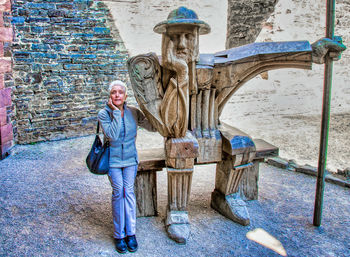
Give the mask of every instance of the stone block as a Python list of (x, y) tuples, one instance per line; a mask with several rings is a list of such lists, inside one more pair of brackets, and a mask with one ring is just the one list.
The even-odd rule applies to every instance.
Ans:
[(173, 224), (189, 224), (189, 220), (188, 213), (187, 211), (168, 211), (167, 216), (166, 223), (165, 223), (167, 226)]
[(13, 38), (13, 30), (11, 26), (10, 28), (4, 27), (0, 27), (0, 41), (3, 42), (12, 42)]
[(110, 29), (109, 28), (101, 27), (95, 27), (94, 30), (95, 33), (105, 34), (109, 34), (110, 33)]
[(289, 162), (288, 161), (278, 157), (271, 157), (273, 158), (269, 158), (267, 161), (268, 164), (279, 168), (286, 169), (288, 168), (289, 164)]
[(12, 57), (12, 45), (11, 47), (12, 43), (10, 42), (3, 42), (3, 57)]
[(16, 17), (12, 17), (12, 24), (24, 24), (25, 22), (25, 17), (17, 16)]
[(3, 107), (10, 106), (12, 102), (11, 101), (11, 88), (7, 88), (0, 90), (0, 108)]
[(35, 24), (36, 23), (50, 23), (50, 18), (29, 17), (27, 19), (26, 17), (26, 22)]
[(83, 65), (81, 64), (64, 64), (63, 66), (65, 70), (81, 70), (83, 69)]
[(7, 124), (3, 126), (0, 126), (0, 140), (1, 146), (9, 141), (13, 140), (13, 129), (12, 124)]
[(13, 144), (12, 140), (10, 141), (3, 143), (5, 144), (0, 144), (0, 160), (5, 158), (10, 155), (12, 146), (13, 146)]
[(168, 209), (167, 213), (167, 217), (165, 221), (166, 229), (169, 237), (179, 244), (186, 244), (190, 235), (190, 226), (189, 222), (188, 213), (187, 211), (169, 211)]
[(2, 74), (0, 74), (0, 89), (1, 91), (4, 87), (4, 75)]
[(54, 4), (46, 3), (27, 3), (27, 8), (34, 9), (55, 9), (55, 5)]
[(10, 12), (11, 10), (11, 0), (4, 0), (0, 2), (0, 12)]
[(10, 59), (6, 59), (2, 58), (0, 60), (0, 73), (7, 73), (12, 72), (12, 63)]
[[(228, 0), (228, 15), (227, 19), (228, 27), (226, 44), (226, 48), (234, 47), (254, 42), (260, 31), (265, 20), (269, 19), (269, 16), (273, 11), (277, 1), (255, 0), (257, 1), (233, 0)], [(238, 30), (241, 33), (237, 33)]]
[(346, 179), (350, 180), (350, 167), (348, 167), (343, 170), (338, 169), (337, 174), (344, 177)]
[(344, 187), (346, 187), (350, 188), (350, 183), (349, 181), (343, 180), (339, 178), (337, 178), (329, 174), (325, 176), (325, 181), (331, 183)]
[(31, 26), (31, 32), (34, 33), (41, 33), (45, 31), (45, 27), (39, 26)]
[(61, 3), (63, 4), (59, 4), (55, 5), (58, 6), (55, 8), (60, 9), (74, 9), (74, 4), (72, 3)]
[(52, 10), (48, 10), (48, 16), (51, 17), (66, 17), (66, 11), (62, 10), (50, 9)]
[(6, 107), (1, 107), (0, 110), (0, 127), (6, 125), (7, 123), (7, 114)]
[(316, 176), (317, 174), (317, 168), (309, 165), (303, 165), (298, 167), (294, 170), (297, 172), (303, 173), (309, 175)]

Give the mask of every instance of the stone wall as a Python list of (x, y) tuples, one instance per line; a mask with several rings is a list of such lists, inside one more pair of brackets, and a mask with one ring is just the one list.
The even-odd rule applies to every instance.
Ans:
[(227, 32), (226, 49), (239, 46), (244, 45), (248, 43), (253, 43), (261, 30), (264, 23), (272, 13), (276, 4), (279, 0), (228, 0), (228, 11)]
[(111, 17), (107, 8), (102, 1), (80, 0), (65, 1), (61, 0), (35, 0), (31, 1), (13, 0), (12, 13), (13, 17), (12, 22), (15, 34), (12, 47), (13, 63), (13, 98), (15, 113), (14, 133), (16, 142), (21, 144), (49, 140), (53, 140), (90, 134), (95, 130), (97, 111), (103, 107), (108, 96), (107, 87), (112, 80), (119, 79), (126, 80), (127, 69), (125, 64), (128, 56), (117, 30), (111, 21)]
[[(98, 110), (102, 108), (108, 96), (106, 88), (111, 80), (118, 79), (127, 80), (126, 60), (128, 56), (126, 49), (108, 9), (103, 1), (81, 0), (33, 0), (29, 1), (19, 0), (12, 0), (12, 24), (14, 31), (14, 41), (11, 47), (8, 42), (2, 45), (8, 57), (12, 57), (13, 65), (13, 75), (9, 70), (0, 75), (0, 88), (6, 89), (6, 95), (12, 95), (12, 102), (7, 102), (7, 106), (0, 107), (0, 115), (4, 121), (6, 116), (1, 114), (6, 112), (7, 131), (12, 131), (9, 127), (13, 127), (13, 136), (16, 142), (21, 144), (49, 140), (53, 140), (85, 135), (93, 133)], [(277, 0), (260, 0), (238, 1), (228, 0), (228, 31), (227, 48), (253, 41), (260, 30), (259, 27), (272, 11)], [(129, 101), (134, 99), (129, 96)]]
[(4, 0), (0, 2), (0, 160), (4, 158), (11, 153), (10, 152), (13, 142), (13, 130), (11, 121), (11, 117), (13, 113), (12, 110), (11, 91), (12, 93), (12, 65), (10, 55), (9, 47), (12, 40), (13, 35), (13, 31), (9, 20), (11, 13), (11, 0)]

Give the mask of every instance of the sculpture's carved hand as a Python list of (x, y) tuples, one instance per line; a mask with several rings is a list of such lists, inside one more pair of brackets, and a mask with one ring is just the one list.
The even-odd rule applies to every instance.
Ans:
[(334, 41), (328, 38), (323, 38), (318, 40), (311, 45), (312, 47), (312, 61), (315, 63), (319, 64), (323, 64), (325, 61), (325, 56), (326, 56), (328, 52), (333, 61), (337, 61), (341, 58), (341, 54), (345, 49), (346, 51), (346, 46), (342, 44), (342, 40), (341, 37), (334, 37)]
[(167, 37), (166, 41), (167, 46), (166, 51), (166, 57), (163, 61), (164, 66), (169, 69), (175, 71), (177, 75), (177, 79), (179, 82), (184, 81), (188, 79), (188, 67), (186, 61), (182, 59), (176, 57), (174, 45), (173, 41), (169, 38)]

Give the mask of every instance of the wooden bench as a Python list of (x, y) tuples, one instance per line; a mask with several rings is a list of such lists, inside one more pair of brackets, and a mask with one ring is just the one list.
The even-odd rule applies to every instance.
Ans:
[[(137, 217), (149, 216), (153, 216), (157, 215), (157, 177), (156, 173), (166, 167), (165, 162), (165, 157), (164, 148), (156, 148), (154, 149), (140, 150), (139, 155), (140, 163), (139, 161), (138, 172), (135, 182), (135, 191), (137, 203)], [(251, 167), (249, 169), (243, 176), (240, 185), (240, 191), (241, 195), (244, 200), (254, 200), (258, 199), (258, 189), (259, 167), (259, 163), (264, 161), (266, 157), (278, 156), (279, 148), (272, 145), (261, 139), (253, 139), (256, 147), (256, 156)]]

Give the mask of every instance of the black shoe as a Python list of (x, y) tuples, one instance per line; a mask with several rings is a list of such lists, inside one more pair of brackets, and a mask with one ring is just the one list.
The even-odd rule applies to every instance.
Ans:
[(123, 239), (119, 239), (115, 238), (115, 240), (114, 238), (116, 250), (120, 253), (126, 253), (127, 251), (127, 247), (124, 237)]
[(134, 252), (137, 251), (138, 247), (138, 242), (137, 244), (136, 236), (134, 235), (130, 236), (127, 236), (125, 239), (126, 244), (128, 249), (130, 252)]

